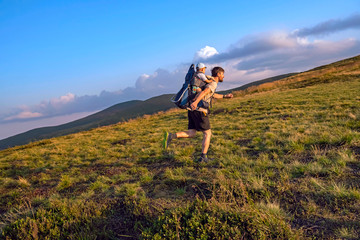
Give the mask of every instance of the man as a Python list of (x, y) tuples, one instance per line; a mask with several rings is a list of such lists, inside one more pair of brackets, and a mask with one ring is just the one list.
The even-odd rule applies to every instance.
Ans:
[(212, 73), (213, 81), (206, 85), (204, 90), (199, 93), (196, 97), (193, 102), (190, 106), (193, 111), (188, 111), (188, 129), (189, 130), (175, 133), (171, 133), (165, 132), (163, 142), (165, 150), (172, 140), (176, 138), (191, 138), (195, 137), (197, 131), (201, 131), (203, 133), (202, 150), (201, 156), (198, 161), (201, 162), (208, 162), (209, 160), (207, 154), (209, 148), (211, 136), (211, 131), (209, 117), (207, 109), (202, 108), (198, 108), (198, 105), (201, 100), (210, 103), (212, 97), (217, 99), (222, 98), (231, 98), (234, 96), (232, 94), (228, 94), (224, 95), (215, 93), (217, 86), (218, 82), (223, 82), (224, 76), (224, 69), (220, 67), (214, 67), (211, 71)]

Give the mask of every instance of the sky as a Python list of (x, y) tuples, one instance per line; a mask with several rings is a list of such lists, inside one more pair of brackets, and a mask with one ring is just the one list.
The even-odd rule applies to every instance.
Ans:
[(72, 0), (58, 1), (0, 0), (0, 140), (38, 127), (59, 125), (91, 114), (121, 102), (137, 99), (144, 100), (161, 94), (177, 92), (182, 85), (186, 73), (191, 63), (204, 62), (207, 66), (207, 75), (213, 66), (222, 66), (225, 70), (225, 78), (218, 90), (234, 88), (250, 82), (286, 73), (304, 71), (315, 67), (360, 54), (360, 0), (275, 1), (205, 1), (200, 4), (194, 1), (121, 1), (86, 1)]

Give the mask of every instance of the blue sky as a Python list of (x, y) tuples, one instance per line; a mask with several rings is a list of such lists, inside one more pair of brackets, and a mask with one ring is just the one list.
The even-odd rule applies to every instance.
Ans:
[(248, 82), (284, 73), (306, 70), (319, 65), (360, 54), (360, 1), (206, 1), (198, 5), (193, 1), (24, 1), (4, 0), (0, 2), (0, 139), (37, 127), (60, 124), (89, 114), (123, 101), (134, 99), (143, 99), (164, 93), (174, 93), (181, 85), (186, 69), (191, 62), (203, 61), (210, 66), (221, 65), (227, 70), (222, 89), (240, 86)]

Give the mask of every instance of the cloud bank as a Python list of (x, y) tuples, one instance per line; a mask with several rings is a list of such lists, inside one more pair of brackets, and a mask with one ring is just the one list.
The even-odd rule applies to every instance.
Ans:
[(71, 93), (47, 101), (43, 101), (37, 105), (29, 106), (25, 105), (12, 109), (8, 112), (0, 114), (0, 123), (18, 122), (31, 121), (35, 119), (50, 118), (50, 117), (61, 116), (83, 112), (92, 112), (100, 110), (121, 102), (133, 100), (144, 100), (154, 96), (166, 93), (173, 93), (177, 92), (178, 88), (183, 82), (187, 70), (184, 66), (179, 68), (172, 72), (159, 68), (151, 75), (143, 74), (138, 78), (134, 87), (129, 87), (125, 89), (113, 92), (103, 91), (98, 95), (93, 95), (77, 96)]
[[(223, 66), (225, 70), (225, 80), (222, 85), (222, 89), (240, 86), (249, 82), (285, 73), (302, 71), (338, 60), (360, 54), (360, 43), (358, 38), (346, 38), (336, 41), (324, 40), (323, 36), (350, 29), (360, 29), (360, 15), (356, 14), (344, 19), (332, 19), (315, 25), (311, 27), (295, 29), (291, 32), (281, 31), (268, 32), (250, 36), (246, 36), (230, 46), (227, 51), (219, 52), (214, 47), (206, 46), (195, 53), (193, 59), (194, 63), (201, 61), (207, 64), (210, 68), (217, 65)], [(121, 102), (138, 99), (143, 100), (160, 94), (177, 92), (181, 86), (190, 63), (179, 64), (176, 69), (171, 71), (160, 68), (151, 74), (143, 74), (138, 77), (135, 86), (113, 92), (104, 91), (97, 95), (77, 96), (71, 93), (31, 106), (22, 106), (0, 115), (0, 123), (6, 123), (18, 121), (23, 121), (67, 115), (82, 112), (90, 112), (102, 109)]]
[(360, 29), (360, 14), (356, 14), (344, 19), (332, 19), (318, 24), (313, 27), (309, 28), (305, 28), (299, 29), (294, 31), (294, 34), (300, 37), (314, 36), (318, 36), (330, 34), (339, 31), (341, 31), (349, 29)]

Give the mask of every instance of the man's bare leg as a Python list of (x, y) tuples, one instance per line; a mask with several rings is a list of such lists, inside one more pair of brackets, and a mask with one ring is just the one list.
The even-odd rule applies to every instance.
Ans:
[(203, 135), (202, 148), (202, 154), (206, 155), (208, 151), (210, 144), (211, 137), (212, 133), (211, 134), (211, 129), (205, 131), (203, 131)]
[(194, 129), (189, 129), (188, 131), (184, 131), (176, 133), (175, 134), (176, 138), (191, 138), (195, 137), (196, 133), (196, 130)]
[(162, 142), (164, 149), (168, 149), (167, 148), (172, 140), (176, 138), (191, 138), (195, 137), (196, 133), (196, 131), (195, 129), (191, 129), (187, 131), (184, 131), (176, 133), (170, 133), (166, 131), (164, 133), (164, 138)]

